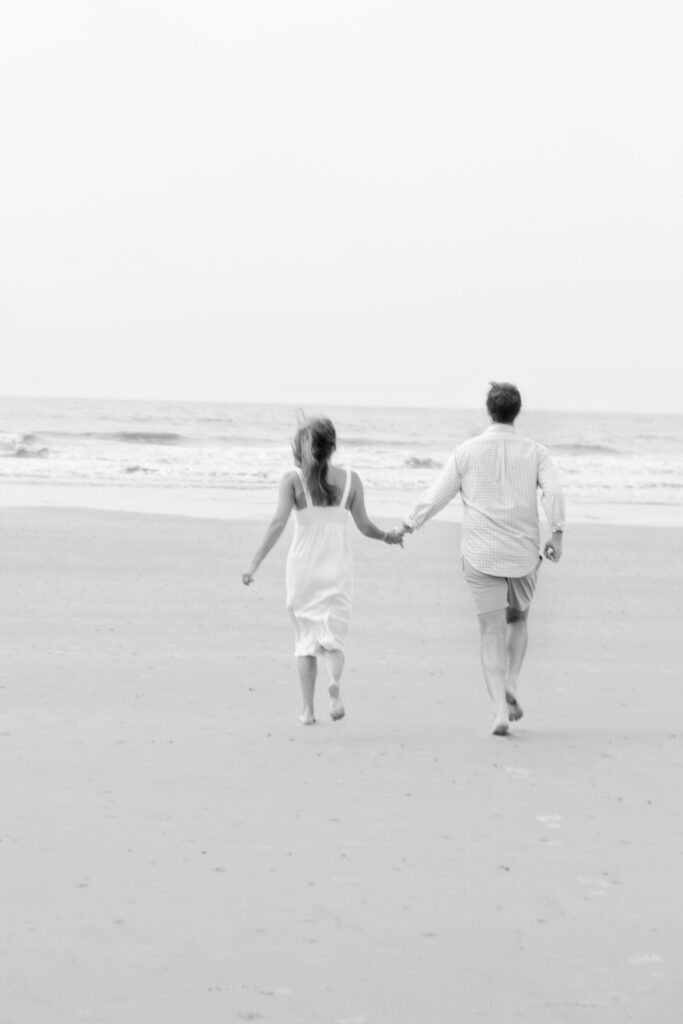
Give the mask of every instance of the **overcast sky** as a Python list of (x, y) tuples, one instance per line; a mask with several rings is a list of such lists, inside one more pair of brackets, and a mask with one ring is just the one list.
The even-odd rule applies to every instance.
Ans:
[(683, 40), (681, 3), (655, 0), (529, 0), (488, 2), (365, 0), (20, 0), (4, 6), (0, 31), (0, 111), (2, 119), (0, 282), (1, 393), (334, 403), (478, 406), (490, 378), (514, 380), (530, 408), (680, 411), (683, 330)]

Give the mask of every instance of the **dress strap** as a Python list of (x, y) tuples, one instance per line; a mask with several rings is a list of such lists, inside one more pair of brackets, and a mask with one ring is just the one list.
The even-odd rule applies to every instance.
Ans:
[(340, 507), (345, 508), (349, 497), (351, 486), (352, 474), (350, 469), (346, 469), (346, 478), (343, 492), (342, 497), (340, 503)]

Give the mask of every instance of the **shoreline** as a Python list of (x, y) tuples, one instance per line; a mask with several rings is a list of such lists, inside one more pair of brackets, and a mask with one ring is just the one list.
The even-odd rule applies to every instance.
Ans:
[[(0, 508), (27, 508), (82, 509), (234, 521), (267, 521), (275, 511), (276, 489), (202, 489), (198, 488), (55, 485), (33, 484), (9, 484), (0, 489)], [(660, 528), (675, 528), (683, 526), (683, 506), (675, 504), (631, 503), (601, 503), (583, 504), (567, 502), (567, 524), (627, 526), (646, 526)], [(404, 517), (423, 492), (421, 488), (407, 493), (366, 489), (366, 505), (371, 517), (398, 519)], [(462, 505), (457, 499), (439, 513), (438, 521), (462, 523)], [(542, 510), (540, 516), (542, 531), (545, 522)]]

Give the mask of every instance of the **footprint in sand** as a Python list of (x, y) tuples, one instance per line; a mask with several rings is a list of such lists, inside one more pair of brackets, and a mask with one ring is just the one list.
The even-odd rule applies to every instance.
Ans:
[(512, 778), (526, 778), (530, 775), (530, 771), (526, 769), (513, 766), (507, 766), (506, 770)]
[(581, 876), (577, 876), (577, 880), (582, 887), (587, 891), (587, 895), (593, 897), (604, 897), (608, 891), (610, 883), (603, 879), (599, 879)]
[(550, 829), (557, 829), (561, 828), (562, 822), (561, 814), (547, 814), (545, 815), (537, 815), (536, 820), (540, 822)]
[(652, 953), (642, 952), (640, 953), (635, 953), (628, 957), (628, 961), (633, 965), (643, 965), (660, 964), (663, 962), (663, 958), (657, 953)]

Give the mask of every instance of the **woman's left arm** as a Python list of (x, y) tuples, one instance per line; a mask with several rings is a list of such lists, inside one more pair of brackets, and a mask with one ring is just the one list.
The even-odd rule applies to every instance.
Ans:
[(291, 473), (286, 473), (280, 483), (277, 509), (266, 530), (263, 541), (257, 550), (247, 571), (242, 574), (242, 581), (247, 586), (253, 583), (255, 574), (261, 563), (280, 538), (287, 524), (290, 514), (295, 503), (295, 496)]
[(353, 471), (352, 478), (353, 484), (352, 497), (349, 507), (352, 517), (359, 531), (368, 538), (380, 540), (390, 544), (397, 544), (403, 547), (403, 531), (393, 529), (389, 531), (383, 531), (369, 518), (365, 505), (363, 484), (357, 474)]

